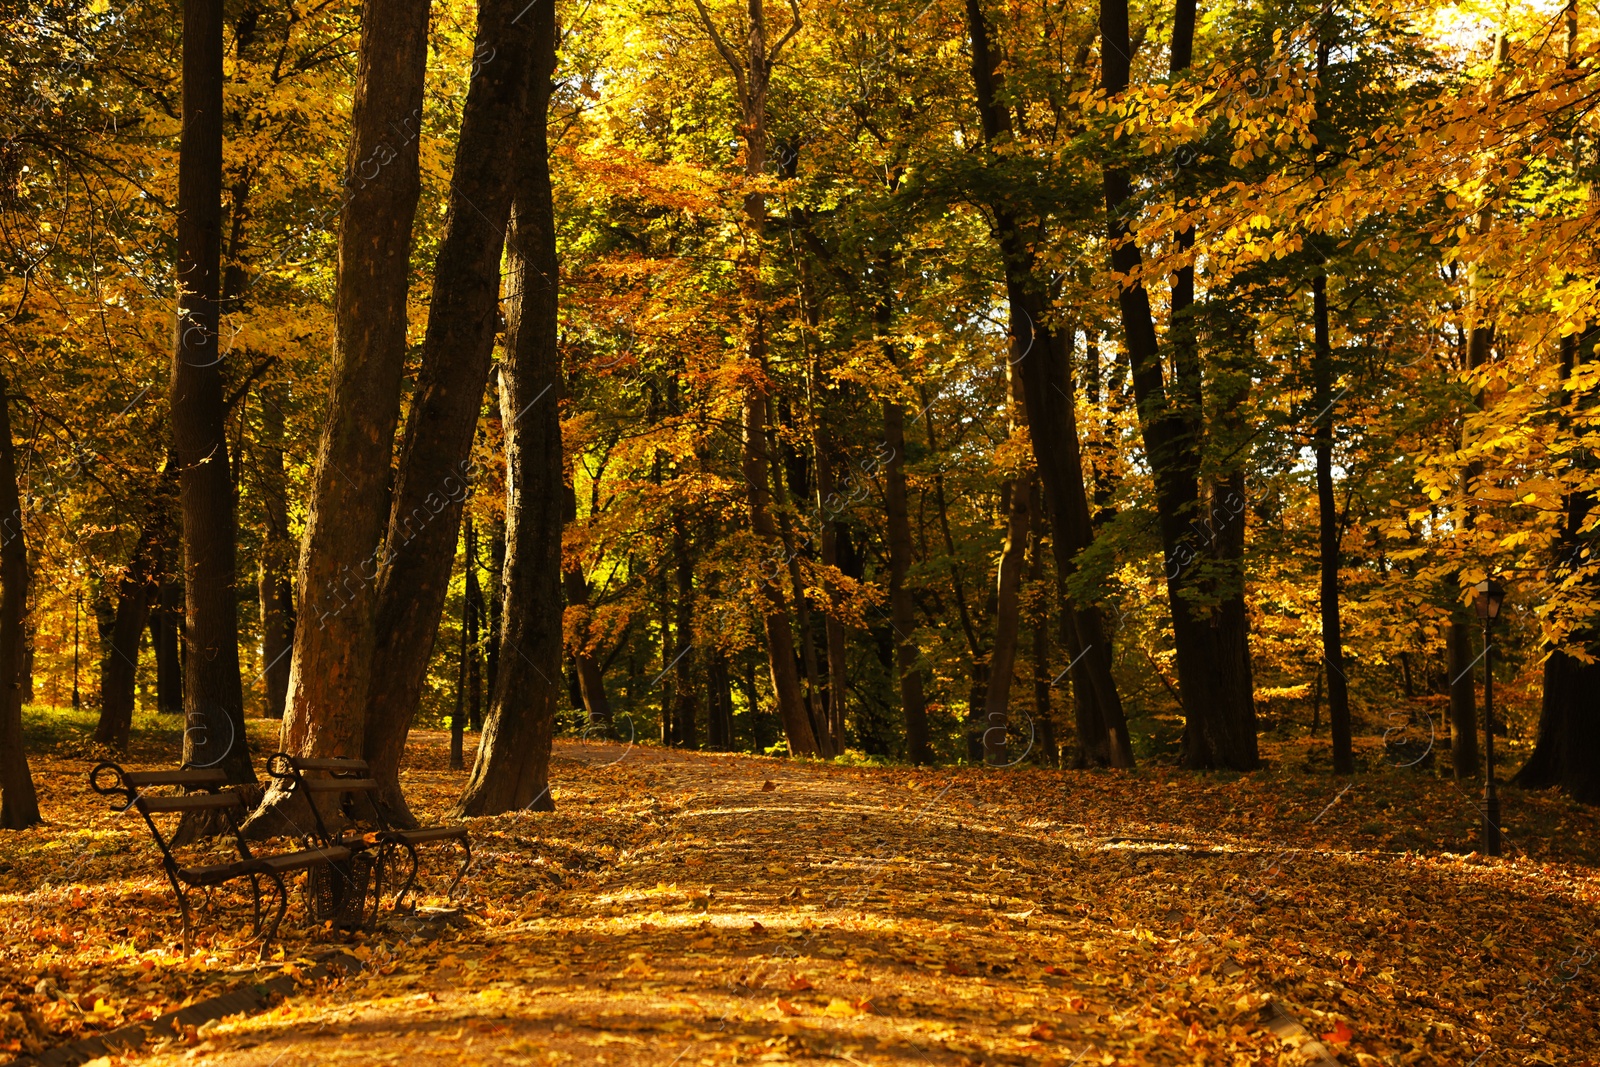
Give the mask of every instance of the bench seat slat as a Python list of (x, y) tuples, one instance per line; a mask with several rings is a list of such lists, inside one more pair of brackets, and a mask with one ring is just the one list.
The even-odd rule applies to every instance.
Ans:
[(260, 858), (257, 862), (265, 869), (282, 873), (316, 866), (327, 863), (338, 863), (350, 859), (351, 849), (341, 846), (322, 847)]
[(378, 789), (376, 780), (369, 778), (319, 778), (317, 779), (304, 779), (304, 785), (308, 792), (316, 793), (339, 792), (366, 792)]
[(368, 762), (362, 759), (310, 757), (291, 757), (295, 766), (302, 771), (345, 771), (366, 774), (369, 769)]
[(205, 793), (166, 797), (139, 797), (137, 803), (142, 810), (149, 813), (166, 813), (223, 809), (232, 807), (243, 808), (243, 800), (237, 792), (226, 791), (218, 793)]
[(188, 884), (198, 886), (217, 885), (248, 873), (258, 868), (260, 859), (240, 859), (231, 862), (178, 868), (178, 876)]
[(129, 786), (135, 788), (162, 786), (197, 786), (226, 784), (226, 773), (220, 769), (179, 769), (171, 770), (132, 772), (125, 772), (123, 776), (125, 783)]
[(400, 843), (419, 844), (445, 840), (464, 839), (468, 837), (468, 827), (456, 825), (419, 828), (414, 830), (397, 830), (378, 835), (380, 839)]

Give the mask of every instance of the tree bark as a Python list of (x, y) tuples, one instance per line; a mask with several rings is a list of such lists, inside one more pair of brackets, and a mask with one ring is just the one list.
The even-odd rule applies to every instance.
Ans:
[(183, 40), (182, 128), (178, 166), (177, 241), (178, 316), (171, 378), (170, 406), (183, 528), (186, 654), (184, 761), (195, 767), (222, 767), (231, 782), (247, 783), (255, 780), (245, 733), (238, 649), (234, 494), (226, 432), (218, 330), (221, 262), (223, 55), (223, 6), (220, 0), (195, 0), (184, 5)]
[[(1314, 402), (1319, 413), (1315, 430), (1314, 444), (1319, 512), (1319, 545), (1321, 629), (1323, 656), (1328, 673), (1328, 691), (1334, 770), (1337, 774), (1354, 774), (1351, 721), (1343, 656), (1340, 612), (1341, 524), (1336, 503), (1332, 473), (1333, 425), (1336, 399), (1333, 393), (1333, 372), (1326, 274), (1320, 271), (1313, 279), (1314, 357)], [(1325, 48), (1319, 48), (1319, 58), (1325, 54)]]
[(507, 554), (503, 578), (504, 618), (496, 683), (472, 775), (456, 810), (463, 815), (487, 815), (516, 809), (553, 810), (548, 770), (563, 651), (561, 586), (564, 467), (559, 413), (561, 362), (556, 340), (559, 279), (547, 136), (548, 110), (556, 61), (557, 29), (553, 2), (539, 0), (527, 14), (534, 48), (524, 136), (519, 151), (511, 227), (507, 243), (511, 284), (500, 392), (507, 470)]
[(0, 374), (0, 513), (6, 517), (0, 524), (0, 829), (22, 830), (42, 821), (23, 741), (21, 714), (23, 701), (22, 682), (29, 575), (24, 522), (10, 422), (8, 381)]
[(294, 592), (291, 572), (293, 544), (290, 534), (284, 453), (284, 412), (278, 401), (283, 398), (283, 390), (277, 389), (274, 397), (262, 390), (261, 438), (258, 444), (258, 493), (263, 511), (264, 527), (258, 570), (258, 596), (260, 605), (265, 717), (282, 720), (288, 689), (295, 624)]
[[(1242, 590), (1216, 593), (1192, 565), (1198, 553), (1192, 526), (1201, 511), (1199, 413), (1195, 406), (1198, 366), (1180, 344), (1174, 354), (1173, 395), (1169, 396), (1148, 294), (1139, 278), (1144, 263), (1126, 218), (1134, 190), (1127, 171), (1107, 165), (1103, 177), (1113, 273), (1122, 281), (1118, 299), (1146, 456), (1154, 476), (1181, 697), (1186, 719), (1184, 763), (1191, 768), (1218, 766), (1250, 771), (1259, 765), (1254, 708), (1248, 670), (1238, 670), (1239, 649), (1248, 664), (1247, 618), (1241, 610), (1226, 610), (1222, 601), (1242, 597)], [(1131, 53), (1127, 0), (1100, 0), (1102, 88), (1113, 97), (1128, 87)], [(1179, 8), (1193, 8), (1193, 0), (1181, 0)], [(1193, 14), (1180, 12), (1179, 24)]]
[[(363, 752), (375, 646), (375, 624), (391, 465), (406, 350), (407, 296), (412, 226), (419, 194), (418, 141), (427, 53), (428, 0), (363, 0), (359, 69), (342, 208), (335, 315), (337, 334), (327, 419), (320, 442), (297, 577), (303, 608), (296, 634), (281, 747), (299, 755), (350, 757)], [(283, 794), (274, 788), (257, 820)]]
[[(530, 71), (534, 65), (533, 13), (525, 0), (484, 0), (479, 4), (475, 66), (463, 108), (446, 228), (435, 265), (433, 293), (417, 388), (407, 421), (388, 524), (387, 552), (378, 582), (377, 641), (366, 715), (366, 755), (383, 787), (382, 800), (393, 812), (405, 810), (397, 778), (406, 738), (421, 697), (448, 586), (467, 482), (475, 472), (470, 456), (489, 373), (497, 319), (501, 259), (513, 191), (515, 146), (527, 113)], [(495, 611), (476, 615), (494, 641)], [(553, 403), (550, 396), (528, 402)], [(474, 722), (480, 705), (473, 700)]]

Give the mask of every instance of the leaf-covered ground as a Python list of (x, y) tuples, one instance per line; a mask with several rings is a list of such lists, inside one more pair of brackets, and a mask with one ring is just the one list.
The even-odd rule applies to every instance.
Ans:
[[(524, 813), (473, 821), (477, 865), (465, 924), (432, 941), (379, 931), (359, 947), (369, 971), (145, 1051), (129, 1062), (249, 1065), (410, 1062), (653, 1065), (834, 1060), (856, 1064), (1297, 1063), (1315, 1053), (1301, 1036), (1283, 1040), (1261, 1022), (1273, 1000), (1345, 1064), (1600, 1063), (1600, 886), (1596, 883), (1598, 814), (1553, 796), (1506, 791), (1508, 857), (1488, 861), (1471, 853), (1477, 814), (1472, 790), (1432, 776), (1384, 768), (1342, 782), (1305, 768), (1303, 754), (1276, 750), (1271, 771), (1235, 778), (1147, 768), (1133, 774), (844, 767), (760, 758), (558, 742), (555, 814)], [(143, 830), (82, 789), (86, 760), (54, 755), (35, 762), (51, 826), (0, 838), (0, 1046), (26, 1052), (215, 994), (254, 970), (222, 944), (185, 962), (174, 950), (173, 906)], [(418, 809), (436, 818), (455, 796), (464, 774), (446, 770), (446, 737), (422, 733), (406, 783)], [(334, 935), (309, 930), (296, 900), (278, 969), (312, 954)], [(235, 908), (221, 928), (238, 933), (246, 913)]]

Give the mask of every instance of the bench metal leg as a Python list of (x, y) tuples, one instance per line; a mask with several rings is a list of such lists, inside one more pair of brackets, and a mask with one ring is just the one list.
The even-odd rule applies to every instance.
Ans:
[(397, 847), (403, 848), (410, 864), (409, 869), (401, 888), (394, 898), (391, 906), (394, 911), (402, 911), (409, 912), (415, 910), (415, 900), (407, 903), (405, 899), (412, 891), (419, 872), (419, 857), (415, 846), (401, 841)]
[(193, 954), (194, 926), (187, 894), (183, 885), (173, 869), (169, 866), (166, 871), (178, 902), (180, 913), (183, 951), (186, 958)]
[(262, 929), (261, 890), (259, 880), (259, 875), (253, 873), (249, 876), (252, 888), (253, 919), (251, 940), (253, 941), (261, 936)]
[(472, 858), (469, 841), (465, 837), (458, 839), (457, 843), (461, 846), (464, 856), (463, 860), (452, 881), (447, 892), (447, 899), (453, 903), (458, 889), (470, 868)]
[(275, 939), (286, 912), (288, 900), (288, 892), (282, 876), (275, 872), (266, 872), (266, 876), (270, 878), (276, 888), (278, 897), (276, 910), (262, 939), (258, 958), (262, 960), (267, 959), (271, 943)]

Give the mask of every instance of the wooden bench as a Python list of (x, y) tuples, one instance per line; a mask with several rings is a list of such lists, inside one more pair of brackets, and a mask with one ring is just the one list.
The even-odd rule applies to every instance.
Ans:
[[(379, 786), (365, 760), (323, 757), (298, 757), (280, 752), (268, 759), (268, 772), (289, 790), (302, 792), (310, 803), (321, 847), (344, 847), (356, 851), (377, 849), (373, 892), (376, 909), (382, 893), (382, 873), (387, 863), (398, 853), (404, 853), (409, 862), (401, 888), (395, 894), (391, 905), (394, 910), (412, 910), (416, 902), (405, 902), (414, 889), (420, 866), (418, 846), (436, 843), (451, 843), (460, 847), (464, 856), (446, 892), (452, 902), (471, 865), (471, 854), (468, 828), (462, 825), (399, 829), (391, 826), (375, 796)], [(316, 796), (338, 793), (340, 812), (352, 823), (352, 831), (337, 837), (329, 832)], [(374, 829), (361, 831), (361, 824), (370, 823)]]
[[(253, 917), (252, 941), (260, 939), (260, 955), (264, 959), (287, 910), (288, 894), (283, 876), (302, 870), (326, 869), (349, 860), (352, 851), (344, 845), (323, 843), (317, 847), (270, 855), (253, 854), (240, 832), (241, 820), (248, 810), (238, 789), (230, 785), (221, 769), (180, 769), (152, 771), (128, 771), (108, 761), (99, 763), (90, 773), (90, 786), (101, 796), (115, 797), (113, 809), (123, 813), (131, 807), (142, 816), (162, 855), (162, 863), (179, 903), (185, 956), (193, 953), (193, 921), (188, 892), (195, 889), (207, 890), (237, 879), (249, 879), (252, 887)], [(230, 861), (186, 864), (179, 859), (172, 839), (162, 832), (157, 817), (218, 812), (226, 823), (237, 858)], [(276, 910), (264, 931), (262, 926), (261, 881), (264, 877), (275, 886), (278, 896)]]

